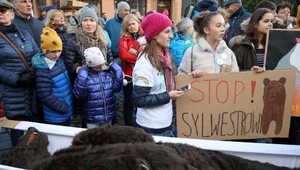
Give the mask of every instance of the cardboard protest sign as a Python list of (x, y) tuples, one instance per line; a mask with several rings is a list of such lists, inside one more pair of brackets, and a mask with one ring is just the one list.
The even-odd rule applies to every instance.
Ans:
[(176, 89), (191, 83), (191, 89), (176, 100), (177, 108), (177, 121), (178, 137), (191, 138), (214, 139), (218, 140), (241, 139), (267, 138), (272, 137), (288, 137), (290, 121), (290, 111), (292, 106), (293, 96), (293, 90), (295, 83), (295, 79), (296, 69), (284, 70), (268, 71), (259, 74), (252, 72), (229, 73), (217, 74), (207, 74), (198, 78), (194, 78), (190, 75), (180, 75), (176, 76)]
[(0, 122), (1, 127), (6, 128), (12, 129), (16, 127), (21, 121), (10, 120), (8, 119), (4, 119), (4, 120)]
[(295, 68), (297, 69), (293, 103), (292, 108), (292, 116), (300, 116), (300, 30), (281, 29), (275, 30), (270, 30), (267, 39), (266, 55), (265, 61), (266, 69), (269, 70), (280, 69)]

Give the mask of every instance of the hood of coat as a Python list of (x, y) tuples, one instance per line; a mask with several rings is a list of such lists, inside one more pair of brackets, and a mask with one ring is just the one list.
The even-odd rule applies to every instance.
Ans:
[(236, 46), (239, 45), (248, 45), (254, 48), (254, 44), (248, 39), (244, 37), (246, 36), (240, 35), (238, 36), (234, 36), (236, 37), (231, 38), (228, 44), (228, 47), (232, 49)]
[(245, 20), (240, 24), (241, 28), (245, 33), (246, 31), (250, 20), (250, 16), (249, 18)]
[(67, 29), (67, 33), (70, 34), (75, 34), (75, 33), (78, 28), (77, 26), (69, 26)]

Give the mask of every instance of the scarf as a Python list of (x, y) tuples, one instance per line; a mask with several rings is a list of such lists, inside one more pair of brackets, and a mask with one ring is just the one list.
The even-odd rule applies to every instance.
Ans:
[(51, 60), (46, 57), (44, 57), (45, 60), (50, 70), (53, 68), (57, 61)]
[(76, 37), (76, 39), (79, 45), (80, 49), (80, 50), (82, 53), (82, 55), (84, 55), (84, 51), (88, 48), (93, 47), (97, 47), (102, 51), (104, 58), (105, 56), (105, 61), (107, 61), (106, 56), (107, 58), (107, 49), (103, 42), (98, 38), (94, 35), (89, 33), (85, 33), (82, 29), (78, 29), (75, 31)]
[(160, 51), (159, 52), (159, 57), (163, 71), (165, 79), (166, 87), (167, 87), (167, 91), (169, 92), (175, 89), (175, 79), (173, 70), (171, 62), (171, 57), (167, 49), (165, 48), (164, 48)]
[(130, 33), (130, 35), (135, 39), (133, 40), (137, 40), (139, 37), (139, 33)]
[(8, 26), (0, 25), (0, 31), (3, 33), (13, 33), (17, 32), (17, 29), (14, 24), (12, 24)]

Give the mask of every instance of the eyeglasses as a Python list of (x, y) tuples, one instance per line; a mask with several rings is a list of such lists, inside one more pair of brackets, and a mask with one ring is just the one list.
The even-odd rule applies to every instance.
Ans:
[(0, 13), (5, 13), (9, 10), (11, 10), (9, 8), (1, 7), (0, 8)]

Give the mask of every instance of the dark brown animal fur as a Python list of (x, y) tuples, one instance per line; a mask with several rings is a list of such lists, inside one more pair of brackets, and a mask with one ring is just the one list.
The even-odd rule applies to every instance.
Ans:
[(188, 164), (187, 161), (176, 154), (175, 150), (168, 147), (158, 145), (154, 143), (140, 143), (130, 144), (120, 143), (118, 144), (114, 144), (103, 146), (97, 146), (91, 147), (91, 145), (87, 147), (81, 146), (72, 146), (68, 148), (60, 150), (58, 153), (56, 153), (51, 157), (47, 159), (39, 165), (32, 169), (35, 170), (92, 170), (96, 169), (103, 170), (197, 170)]
[(47, 136), (45, 133), (39, 132), (36, 136), (34, 140), (28, 145), (27, 144), (29, 139), (32, 132), (36, 130), (33, 129), (29, 129), (26, 134), (19, 139), (18, 145), (11, 150), (3, 154), (0, 159), (0, 164), (16, 167), (20, 168), (29, 169), (35, 164), (42, 161), (47, 158), (51, 156), (49, 152), (48, 151), (47, 146), (49, 145), (49, 141)]
[(284, 167), (280, 167), (267, 163), (262, 163), (257, 161), (253, 161), (241, 158), (236, 156), (225, 154), (221, 152), (217, 151), (204, 150), (200, 148), (185, 144), (177, 143), (157, 143), (157, 144), (168, 147), (172, 148), (176, 151), (179, 156), (183, 158), (191, 165), (199, 170), (255, 170), (292, 170), (289, 168)]
[(154, 143), (154, 140), (152, 136), (146, 133), (143, 129), (127, 126), (103, 126), (105, 127), (100, 127), (86, 130), (81, 132), (75, 136), (72, 142), (72, 145), (76, 146), (81, 145), (103, 145), (107, 144), (124, 143), (141, 143), (150, 142)]

